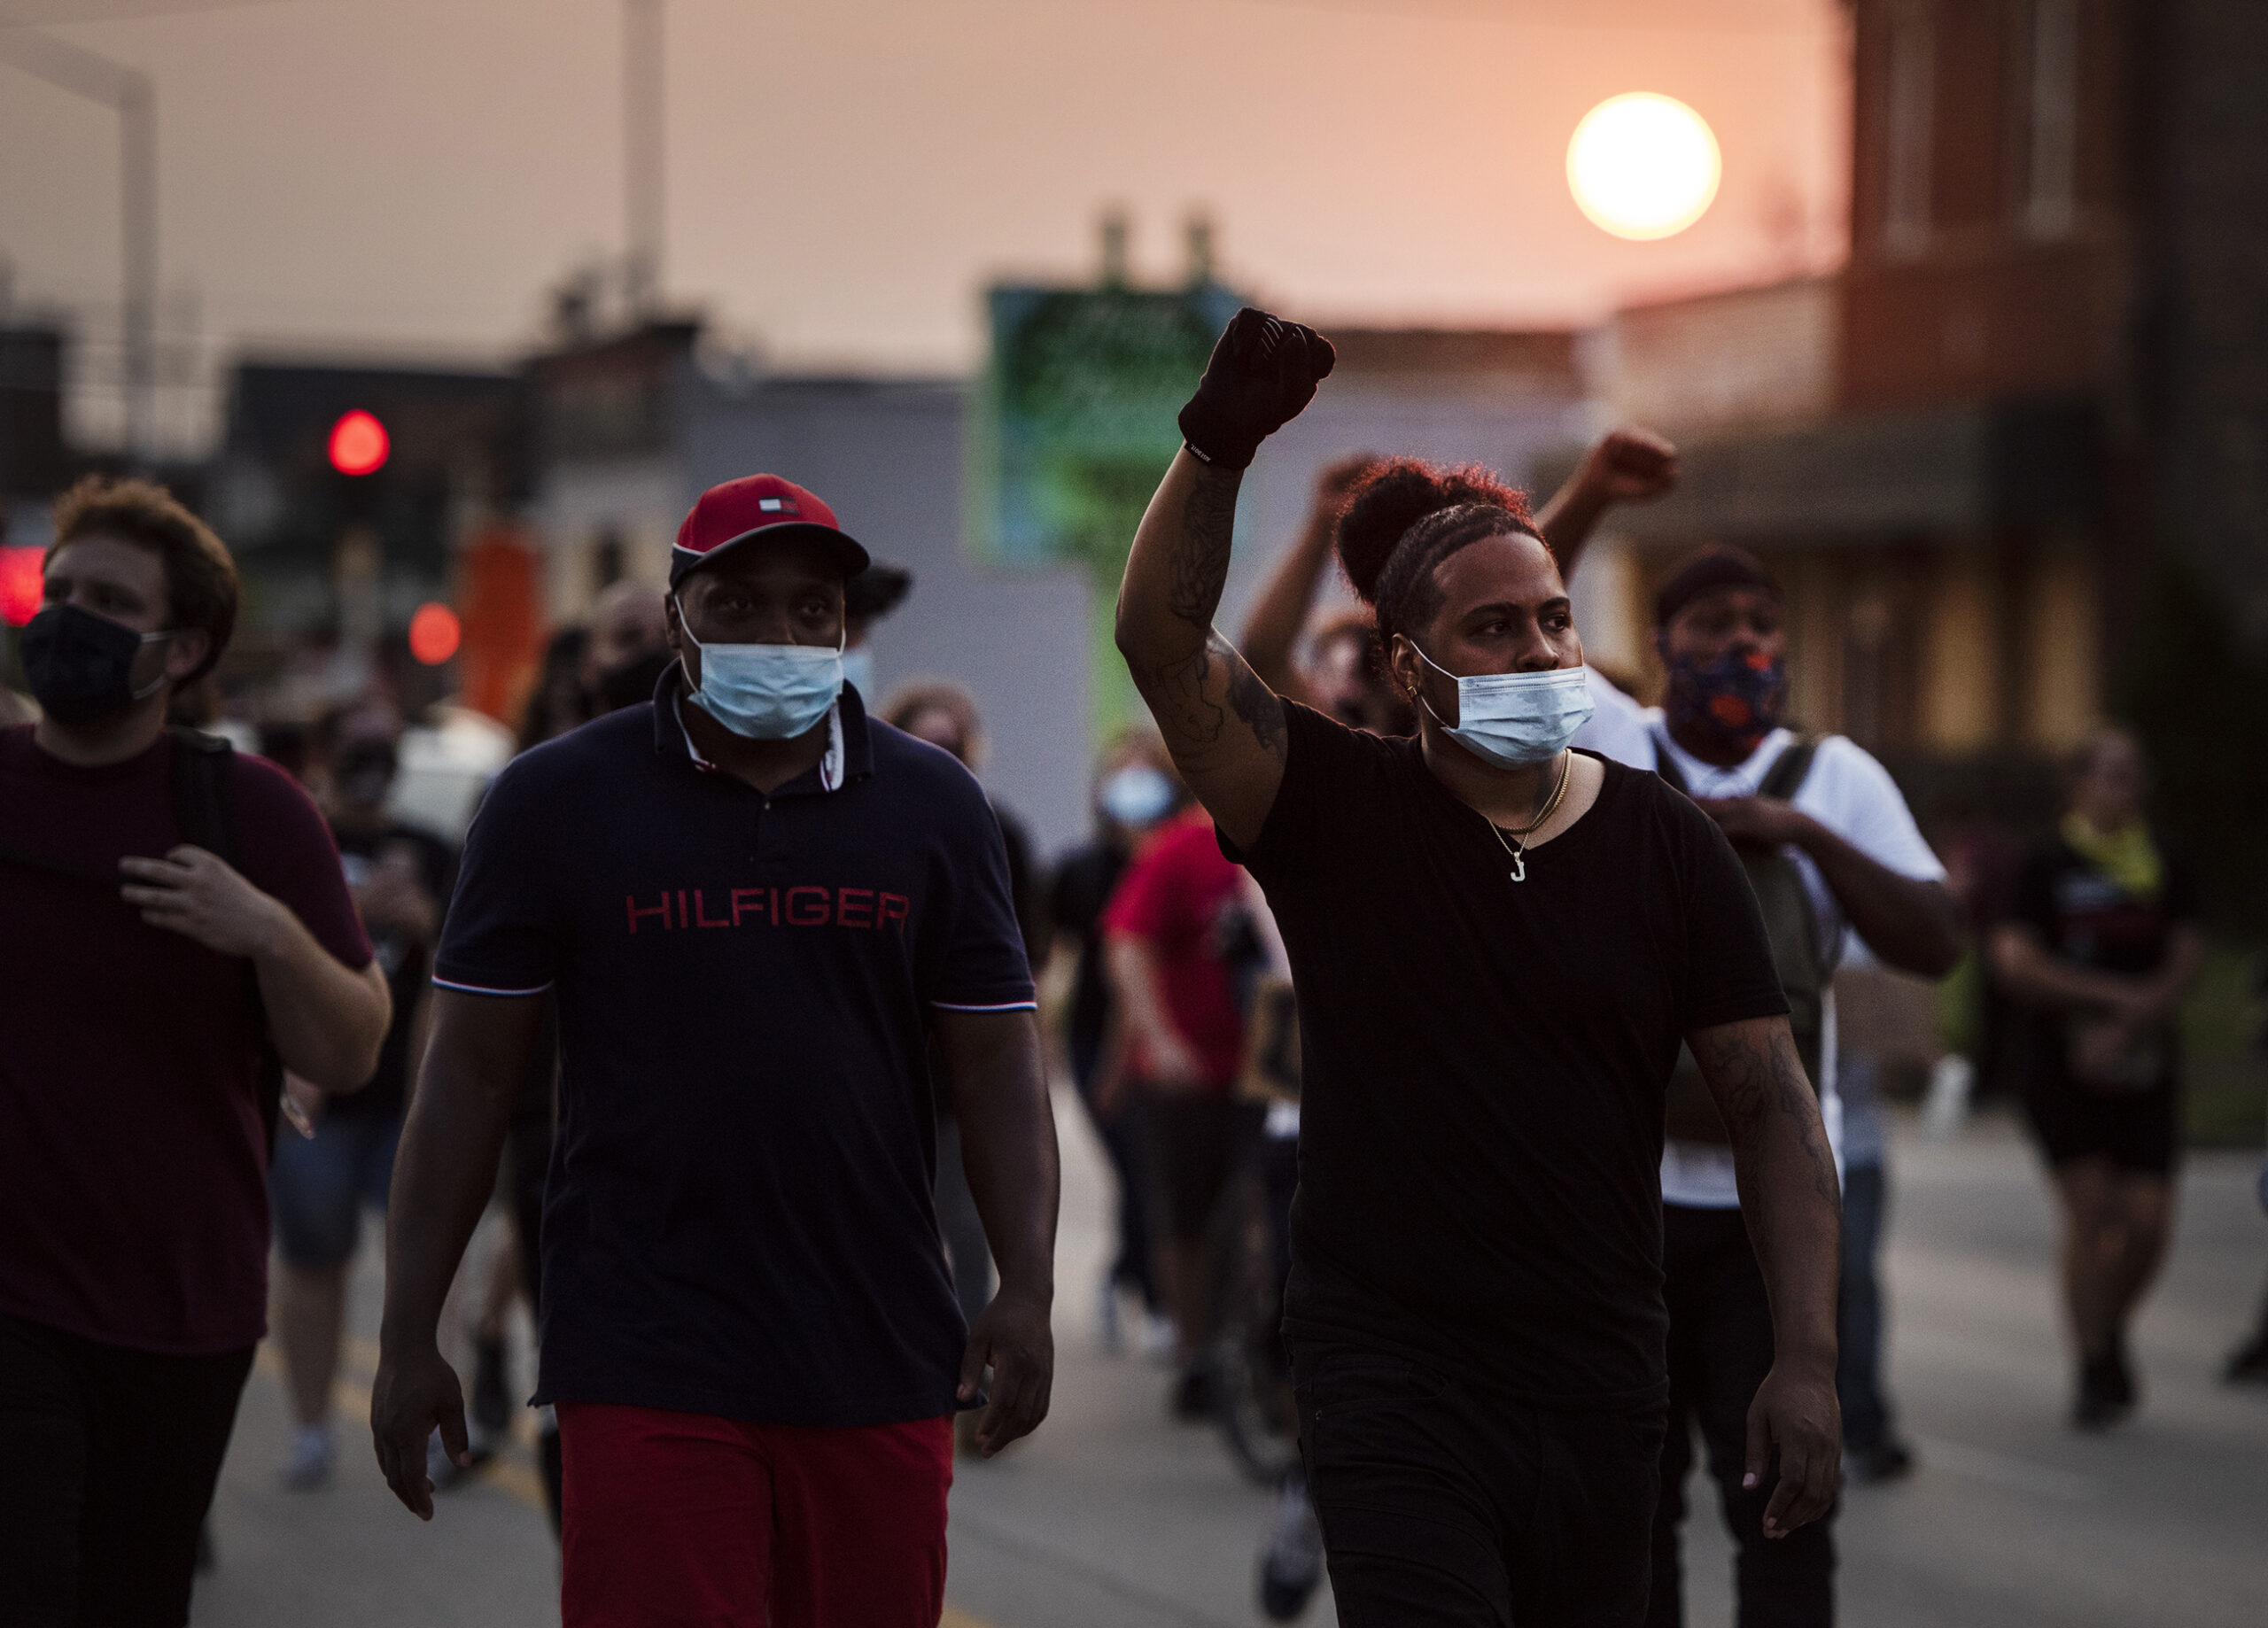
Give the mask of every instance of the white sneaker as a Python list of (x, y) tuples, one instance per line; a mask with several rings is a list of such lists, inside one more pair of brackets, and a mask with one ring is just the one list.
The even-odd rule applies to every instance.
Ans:
[(293, 1434), (282, 1477), (284, 1485), (289, 1491), (304, 1492), (318, 1490), (330, 1483), (335, 1461), (335, 1446), (328, 1423), (298, 1425)]
[(1303, 1478), (1295, 1473), (1286, 1477), (1278, 1493), (1270, 1540), (1262, 1554), (1259, 1587), (1261, 1610), (1272, 1621), (1289, 1622), (1302, 1615), (1323, 1575), (1325, 1551), (1319, 1525), (1309, 1498)]

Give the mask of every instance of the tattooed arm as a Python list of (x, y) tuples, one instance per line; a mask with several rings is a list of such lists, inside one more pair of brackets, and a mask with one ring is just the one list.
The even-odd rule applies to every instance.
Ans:
[(1744, 1217), (1765, 1279), (1774, 1324), (1775, 1362), (1748, 1413), (1744, 1485), (1762, 1486), (1776, 1447), (1780, 1472), (1762, 1522), (1767, 1537), (1778, 1537), (1825, 1514), (1838, 1491), (1841, 1432), (1836, 1387), (1836, 1314), (1840, 1231), (1839, 1184), (1818, 1106), (1784, 1016), (1739, 1021), (1694, 1031), (1687, 1038), (1731, 1137)]
[(1184, 779), (1231, 841), (1246, 846), (1257, 839), (1281, 783), (1285, 758), (1284, 704), (1211, 624), (1229, 566), (1233, 516), (1242, 471), (1207, 463), (1184, 448), (1176, 458), (1146, 513), (1133, 543), (1117, 607), (1115, 640)]

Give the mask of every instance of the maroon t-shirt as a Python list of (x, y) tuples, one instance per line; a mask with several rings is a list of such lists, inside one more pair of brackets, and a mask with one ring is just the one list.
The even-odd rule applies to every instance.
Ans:
[[(103, 1342), (164, 1353), (209, 1353), (248, 1347), (263, 1336), (268, 1227), (266, 1140), (257, 1089), (262, 1046), (244, 961), (221, 956), (175, 932), (145, 924), (112, 885), (0, 859), (0, 1312)], [(30, 725), (0, 733), (0, 847), (111, 876), (123, 856), (160, 857), (182, 841), (173, 809), (170, 738), (128, 762), (89, 770), (66, 765), (35, 747)], [(358, 969), (372, 959), (326, 825), (305, 793), (276, 764), (240, 755), (234, 758), (234, 813), (243, 867), (252, 883), (289, 905), (329, 952)]]

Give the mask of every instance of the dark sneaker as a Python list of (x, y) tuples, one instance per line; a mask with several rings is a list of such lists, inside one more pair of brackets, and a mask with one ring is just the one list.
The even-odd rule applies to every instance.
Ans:
[(1893, 1436), (1885, 1436), (1881, 1440), (1862, 1447), (1846, 1447), (1843, 1461), (1846, 1475), (1852, 1482), (1864, 1485), (1877, 1484), (1902, 1478), (1913, 1471), (1915, 1461), (1911, 1447)]
[(2072, 1415), (2073, 1426), (2084, 1430), (2101, 1430), (2124, 1419), (2132, 1408), (2132, 1380), (2115, 1354), (2083, 1361)]
[(1270, 1540), (1261, 1557), (1259, 1602), (1263, 1614), (1273, 1622), (1291, 1622), (1302, 1614), (1322, 1578), (1325, 1553), (1318, 1523), (1308, 1496), (1303, 1477), (1295, 1471), (1285, 1477), (1277, 1500)]
[(2112, 1400), (2122, 1408), (2131, 1411), (2139, 1402), (2139, 1389), (2123, 1338), (2115, 1343), (2106, 1360), (2105, 1375)]
[(2224, 1382), (2233, 1384), (2268, 1384), (2268, 1330), (2264, 1330), (2247, 1344), (2231, 1353), (2226, 1361), (2223, 1372)]
[(1169, 1407), (1173, 1418), (1184, 1422), (1200, 1422), (1212, 1418), (1216, 1411), (1216, 1390), (1209, 1372), (1200, 1365), (1184, 1369), (1171, 1392)]

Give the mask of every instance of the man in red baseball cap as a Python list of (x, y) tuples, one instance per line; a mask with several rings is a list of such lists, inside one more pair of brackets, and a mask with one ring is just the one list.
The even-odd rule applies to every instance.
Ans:
[[(441, 1299), (486, 1197), (546, 989), (556, 989), (562, 1063), (555, 1147), (545, 1195), (540, 1404), (555, 1404), (564, 1458), (563, 1617), (567, 1627), (633, 1621), (935, 1625), (942, 1614), (953, 1412), (984, 1404), (976, 1439), (988, 1456), (1035, 1426), (1047, 1411), (1058, 1169), (1033, 1003), (999, 831), (976, 781), (949, 755), (873, 719), (842, 676), (844, 584), (868, 559), (817, 496), (775, 476), (753, 476), (704, 492), (680, 531), (666, 608), (673, 665), (653, 697), (522, 755), (496, 780), (472, 829), (436, 963), (432, 1037), (398, 1158), (374, 1431), (389, 1485), (416, 1514), (431, 1516), (423, 1443), (436, 1426), (453, 1456), (466, 1447), (458, 1383), (434, 1345)], [(944, 1069), (962, 1116), (966, 1165), (1002, 1285), (971, 1326), (956, 1307), (930, 1198), (936, 1154), (931, 1058)]]

